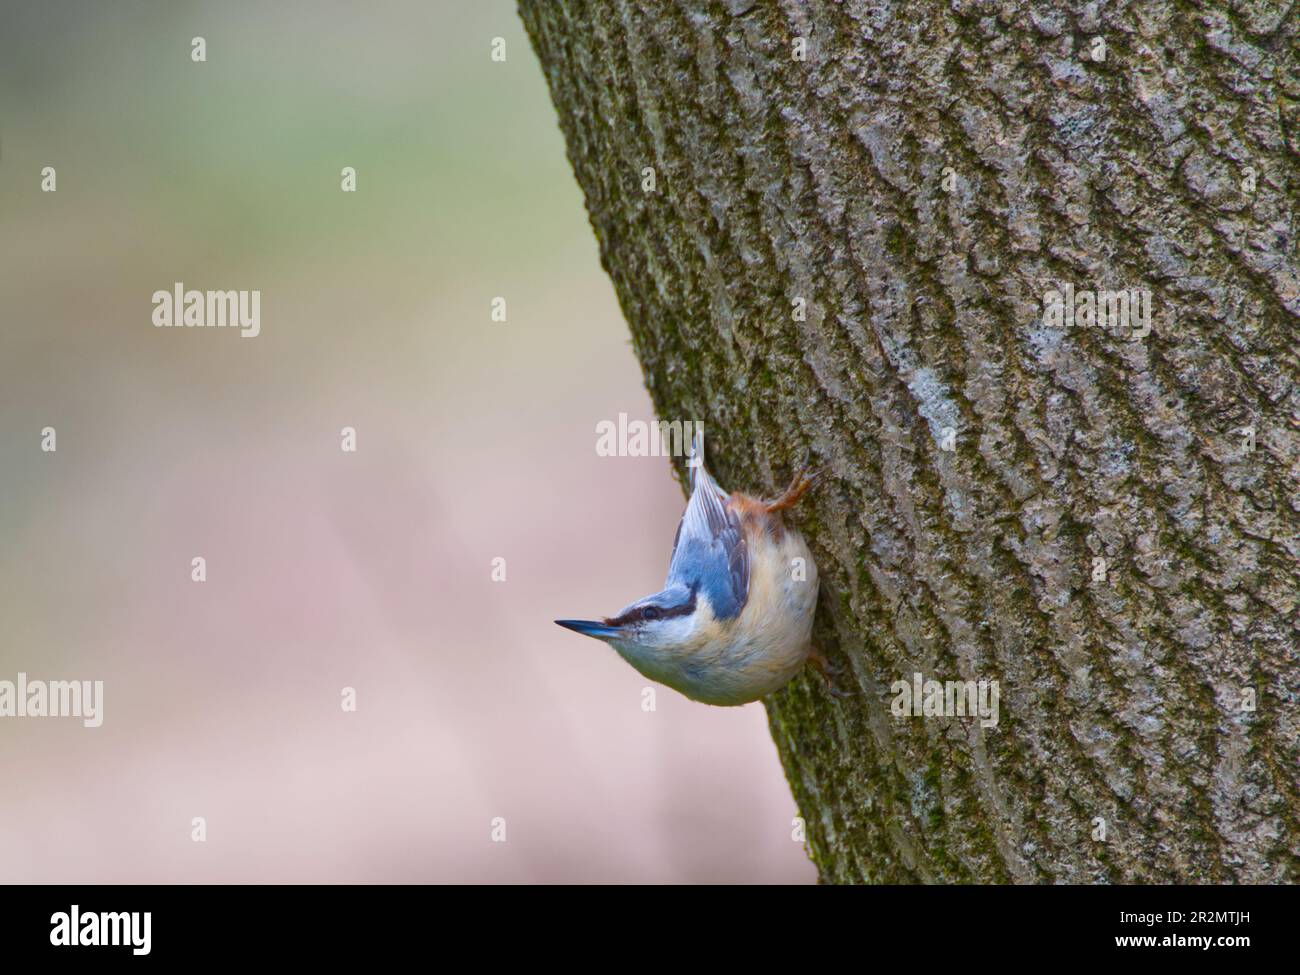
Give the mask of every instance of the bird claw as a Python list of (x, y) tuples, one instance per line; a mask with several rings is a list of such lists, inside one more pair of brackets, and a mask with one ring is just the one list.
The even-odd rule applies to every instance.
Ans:
[(818, 651), (814, 650), (809, 653), (808, 662), (812, 664), (817, 671), (827, 691), (833, 696), (841, 699), (850, 698), (857, 696), (855, 692), (845, 690), (836, 685), (834, 678), (843, 674), (845, 669), (841, 666), (834, 664)]
[(805, 494), (824, 478), (827, 472), (826, 467), (814, 470), (803, 469), (796, 474), (790, 485), (780, 497), (765, 504), (768, 512), (778, 512), (791, 508), (800, 501)]

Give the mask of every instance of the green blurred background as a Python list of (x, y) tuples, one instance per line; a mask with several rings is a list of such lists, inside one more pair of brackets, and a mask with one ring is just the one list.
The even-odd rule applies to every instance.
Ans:
[[(762, 708), (707, 709), (659, 687), (655, 712), (642, 710), (644, 680), (605, 647), (552, 626), (554, 617), (605, 615), (661, 584), (682, 497), (666, 459), (596, 457), (596, 423), (652, 411), (573, 179), (539, 68), (510, 2), (260, 3), (68, 2), (0, 3), (0, 679), (105, 680), (104, 726), (90, 730), (74, 719), (0, 718), (0, 880), (8, 882), (699, 881), (813, 881)], [(243, 339), (235, 329), (154, 329), (150, 295), (179, 281), (198, 289), (261, 289), (261, 336)], [(340, 451), (341, 427), (357, 428), (358, 452)], [(340, 192), (342, 167), (357, 168), (358, 192)], [(493, 297), (508, 299), (508, 322), (489, 320)], [(190, 581), (192, 557), (207, 559), (208, 582)], [(40, 192), (43, 166), (56, 167), (57, 192)], [(39, 450), (44, 426), (57, 429), (57, 452)], [(193, 36), (207, 40), (207, 63), (191, 62)], [(356, 687), (358, 711), (340, 709), (342, 687)], [(207, 842), (191, 841), (192, 818), (207, 820)], [(505, 38), (507, 61), (490, 60), (492, 38)], [(506, 843), (491, 841), (493, 818), (506, 819)], [(490, 579), (496, 557), (506, 559), (506, 582)]]

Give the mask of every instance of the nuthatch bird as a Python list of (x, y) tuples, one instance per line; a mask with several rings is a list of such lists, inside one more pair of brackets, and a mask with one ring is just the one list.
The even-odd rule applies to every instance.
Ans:
[(697, 432), (691, 455), (691, 495), (678, 528), (664, 590), (630, 604), (613, 617), (601, 621), (557, 620), (558, 625), (607, 642), (640, 673), (702, 703), (729, 706), (755, 701), (787, 684), (810, 658), (826, 675), (826, 660), (811, 647), (810, 636), (818, 592), (818, 571), (801, 533), (784, 525), (780, 513), (796, 504), (815, 480), (801, 473), (782, 496), (772, 502), (722, 490), (704, 466), (702, 436)]

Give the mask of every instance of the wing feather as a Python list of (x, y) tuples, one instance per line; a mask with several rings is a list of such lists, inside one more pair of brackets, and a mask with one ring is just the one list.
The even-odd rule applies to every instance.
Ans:
[(729, 620), (739, 614), (747, 599), (749, 578), (749, 563), (746, 543), (739, 519), (726, 505), (728, 497), (704, 466), (700, 442), (697, 437), (691, 470), (692, 488), (691, 495), (679, 526), (668, 572), (668, 585), (679, 583), (703, 592), (708, 598), (716, 617)]

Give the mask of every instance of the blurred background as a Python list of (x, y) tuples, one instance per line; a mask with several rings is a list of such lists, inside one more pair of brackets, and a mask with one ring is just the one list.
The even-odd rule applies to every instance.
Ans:
[[(706, 708), (659, 686), (653, 713), (642, 709), (644, 680), (605, 646), (554, 626), (553, 618), (602, 616), (661, 586), (683, 497), (666, 458), (598, 458), (595, 425), (620, 415), (649, 420), (652, 410), (568, 163), (543, 78), (511, 2), (37, 2), (0, 2), (0, 679), (104, 680), (104, 725), (90, 730), (76, 719), (0, 717), (0, 882), (814, 881), (816, 876), (790, 824), (796, 813), (760, 706)], [(261, 289), (261, 336), (243, 339), (235, 329), (154, 329), (150, 296), (180, 280), (190, 289)], [(357, 193), (340, 192), (342, 167), (356, 167)], [(357, 429), (357, 452), (340, 450), (342, 427)], [(193, 557), (207, 559), (207, 582), (190, 581)], [(40, 192), (44, 166), (56, 168), (57, 192)], [(507, 322), (490, 320), (495, 296), (507, 298)], [(45, 426), (57, 429), (57, 452), (40, 451)], [(207, 62), (191, 61), (192, 37), (206, 39)], [(341, 709), (342, 688), (356, 688), (356, 713)], [(492, 38), (505, 38), (506, 62), (490, 60)], [(191, 841), (193, 818), (206, 819), (207, 842)], [(496, 817), (506, 820), (506, 842), (491, 840)], [(506, 581), (491, 580), (495, 558), (505, 559)]]

